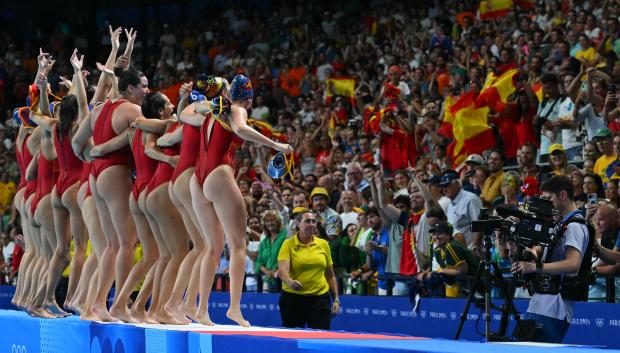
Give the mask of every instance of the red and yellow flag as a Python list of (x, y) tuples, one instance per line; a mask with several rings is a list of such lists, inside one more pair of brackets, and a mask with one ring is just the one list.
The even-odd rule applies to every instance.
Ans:
[(438, 134), (443, 136), (449, 139), (453, 139), (454, 137), (452, 130), (455, 117), (452, 112), (452, 108), (458, 99), (458, 97), (454, 96), (448, 96), (444, 102), (444, 114), (442, 122), (440, 127), (437, 132)]
[(326, 80), (326, 86), (325, 95), (327, 104), (331, 104), (332, 99), (333, 96), (338, 95), (348, 98), (353, 107), (356, 103), (355, 98), (355, 81), (353, 78), (341, 77), (339, 78), (331, 78)]
[(469, 154), (480, 154), (484, 151), (493, 147), (496, 145), (495, 137), (487, 122), (487, 118), (489, 111), (489, 107), (477, 107), (475, 94), (472, 90), (463, 95), (454, 105), (451, 110), (454, 115), (453, 129), (454, 141), (449, 148), (455, 165), (459, 165)]
[(248, 124), (253, 127), (265, 136), (269, 138), (274, 139), (280, 142), (288, 142), (288, 136), (279, 131), (274, 130), (272, 125), (266, 122), (253, 119), (248, 119)]
[(516, 78), (519, 72), (516, 68), (505, 72), (503, 74), (496, 78), (491, 74), (487, 77), (487, 81), (476, 100), (476, 106), (480, 107), (483, 106), (487, 106), (496, 112), (500, 112), (504, 110), (508, 101), (508, 97), (516, 91), (517, 84), (516, 83)]
[(513, 0), (514, 4), (522, 8), (523, 9), (528, 10), (534, 8), (536, 4), (535, 0)]
[(493, 19), (506, 16), (512, 9), (513, 4), (513, 0), (487, 0), (485, 1), (480, 1), (479, 8), (479, 15), (482, 20), (486, 20)]
[(534, 85), (533, 84), (532, 89), (537, 98), (539, 103), (543, 101), (544, 97), (544, 95), (541, 83), (538, 83)]

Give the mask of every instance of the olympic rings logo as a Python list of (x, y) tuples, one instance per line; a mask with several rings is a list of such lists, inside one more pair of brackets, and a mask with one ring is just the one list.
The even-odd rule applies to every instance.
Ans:
[(23, 345), (13, 344), (11, 348), (11, 353), (27, 353), (27, 349), (25, 345)]

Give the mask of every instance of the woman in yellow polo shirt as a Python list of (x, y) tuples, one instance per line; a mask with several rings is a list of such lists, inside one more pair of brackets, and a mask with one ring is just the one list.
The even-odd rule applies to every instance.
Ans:
[[(278, 257), (278, 273), (282, 281), (282, 292), (279, 300), (279, 304), (283, 327), (305, 327), (326, 330), (330, 328), (331, 317), (339, 312), (338, 288), (333, 269), (329, 243), (315, 235), (316, 231), (317, 215), (309, 211), (301, 215), (300, 231), (292, 237), (283, 242)], [(334, 302), (330, 305), (330, 292)]]

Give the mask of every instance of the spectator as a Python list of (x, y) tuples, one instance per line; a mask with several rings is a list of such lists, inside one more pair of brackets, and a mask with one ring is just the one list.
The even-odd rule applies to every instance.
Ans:
[(263, 275), (263, 290), (270, 291), (276, 291), (279, 289), (278, 276), (278, 262), (277, 257), (283, 242), (287, 238), (287, 233), (286, 229), (282, 228), (280, 217), (274, 211), (269, 211), (263, 216), (264, 232), (264, 237), (261, 241), (259, 247), (255, 266), (256, 272)]
[(9, 180), (9, 176), (7, 172), (2, 172), (0, 175), (0, 212), (3, 214), (7, 214), (9, 211), (13, 202), (13, 198), (16, 192), (16, 186), (13, 181)]
[(503, 167), (504, 165), (504, 157), (501, 151), (497, 150), (493, 150), (489, 155), (487, 162), (490, 174), (486, 179), (482, 187), (482, 191), (480, 197), (484, 205), (489, 206), (496, 198), (500, 196), (500, 187), (502, 183), (504, 175)]
[(372, 207), (366, 212), (368, 219), (368, 223), (371, 230), (369, 239), (366, 243), (364, 249), (367, 255), (367, 259), (366, 263), (369, 271), (361, 275), (363, 280), (368, 280), (370, 275), (376, 272), (379, 277), (377, 286), (378, 286), (378, 295), (387, 295), (387, 282), (385, 279), (385, 269), (387, 262), (389, 243), (389, 229), (384, 223), (379, 211), (376, 207)]
[(614, 169), (608, 167), (618, 158), (613, 148), (612, 141), (612, 132), (607, 128), (603, 128), (598, 130), (594, 136), (594, 140), (598, 148), (602, 155), (597, 159), (594, 168), (594, 172), (602, 178), (603, 182), (607, 182), (611, 176), (615, 173)]
[[(282, 327), (305, 327), (317, 329), (329, 330), (331, 317), (339, 312), (338, 288), (332, 265), (332, 259), (328, 242), (316, 236), (316, 225), (319, 219), (313, 212), (306, 212), (301, 215), (300, 231), (293, 237), (284, 241), (278, 255), (278, 273), (283, 283), (282, 291), (279, 302), (280, 312), (282, 319)], [(330, 306), (330, 293), (334, 301)]]
[(2, 254), (3, 262), (2, 275), (2, 279), (5, 284), (10, 284), (11, 282), (10, 275), (12, 271), (12, 258), (15, 246), (15, 244), (5, 232), (0, 233), (0, 242), (2, 245)]
[(473, 275), (478, 267), (478, 262), (475, 256), (459, 242), (454, 240), (452, 235), (454, 231), (451, 225), (446, 222), (440, 222), (435, 224), (431, 225), (430, 231), (433, 235), (435, 244), (434, 257), (441, 269), (440, 271), (431, 271), (429, 270), (419, 273), (413, 281), (409, 284), (410, 292), (410, 296), (414, 297), (422, 289), (432, 296), (444, 297), (444, 285), (454, 285), (457, 280), (469, 275)]
[(364, 177), (362, 174), (362, 165), (358, 162), (352, 162), (347, 165), (345, 188), (347, 190), (353, 190), (359, 194), (365, 189), (370, 186), (369, 182)]
[(452, 200), (448, 207), (446, 214), (448, 222), (453, 225), (457, 233), (462, 234), (466, 240), (466, 244), (469, 249), (477, 249), (481, 243), (481, 234), (471, 232), (471, 222), (477, 220), (482, 207), (482, 203), (479, 197), (472, 193), (462, 189), (458, 179), (458, 174), (452, 170), (442, 173), (439, 186), (445, 190), (445, 195)]
[(562, 143), (562, 137), (559, 119), (560, 119), (560, 106), (566, 101), (561, 95), (559, 89), (559, 82), (558, 77), (554, 74), (549, 73), (542, 77), (543, 96), (546, 98), (540, 104), (535, 120), (541, 128), (541, 143), (539, 153), (539, 162), (543, 163), (548, 161), (549, 147), (553, 144)]
[(337, 212), (329, 207), (329, 194), (325, 188), (317, 187), (312, 190), (311, 197), (314, 210), (316, 211), (319, 218), (319, 225), (316, 227), (319, 228), (319, 233), (324, 232), (328, 241), (333, 240), (339, 236), (342, 230), (342, 220)]
[[(601, 246), (614, 251), (620, 251), (620, 247), (616, 246), (617, 239), (620, 239), (620, 222), (618, 218), (618, 209), (613, 206), (603, 204), (597, 209), (595, 217), (598, 234)], [(605, 299), (606, 287), (606, 282), (615, 282), (615, 289), (616, 297), (620, 297), (620, 279), (608, 278), (604, 277), (617, 276), (620, 272), (620, 264), (609, 265), (599, 260), (593, 264), (593, 274), (597, 276), (595, 283), (591, 285), (589, 295), (590, 301), (595, 301)]]

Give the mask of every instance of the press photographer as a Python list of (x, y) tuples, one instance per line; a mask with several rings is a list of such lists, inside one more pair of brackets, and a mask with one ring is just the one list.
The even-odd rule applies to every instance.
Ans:
[(591, 256), (594, 239), (594, 232), (592, 228), (585, 220), (575, 205), (573, 197), (573, 189), (570, 178), (563, 176), (554, 176), (542, 184), (541, 190), (544, 198), (552, 202), (554, 208), (558, 210), (562, 221), (557, 240), (546, 248), (539, 245), (527, 250), (533, 253), (533, 261), (518, 261), (513, 264), (512, 271), (521, 275), (530, 274), (535, 274), (534, 279), (531, 285), (534, 293), (529, 304), (525, 319), (532, 320), (538, 325), (533, 341), (560, 343), (563, 339), (572, 320), (574, 301), (587, 301)]

